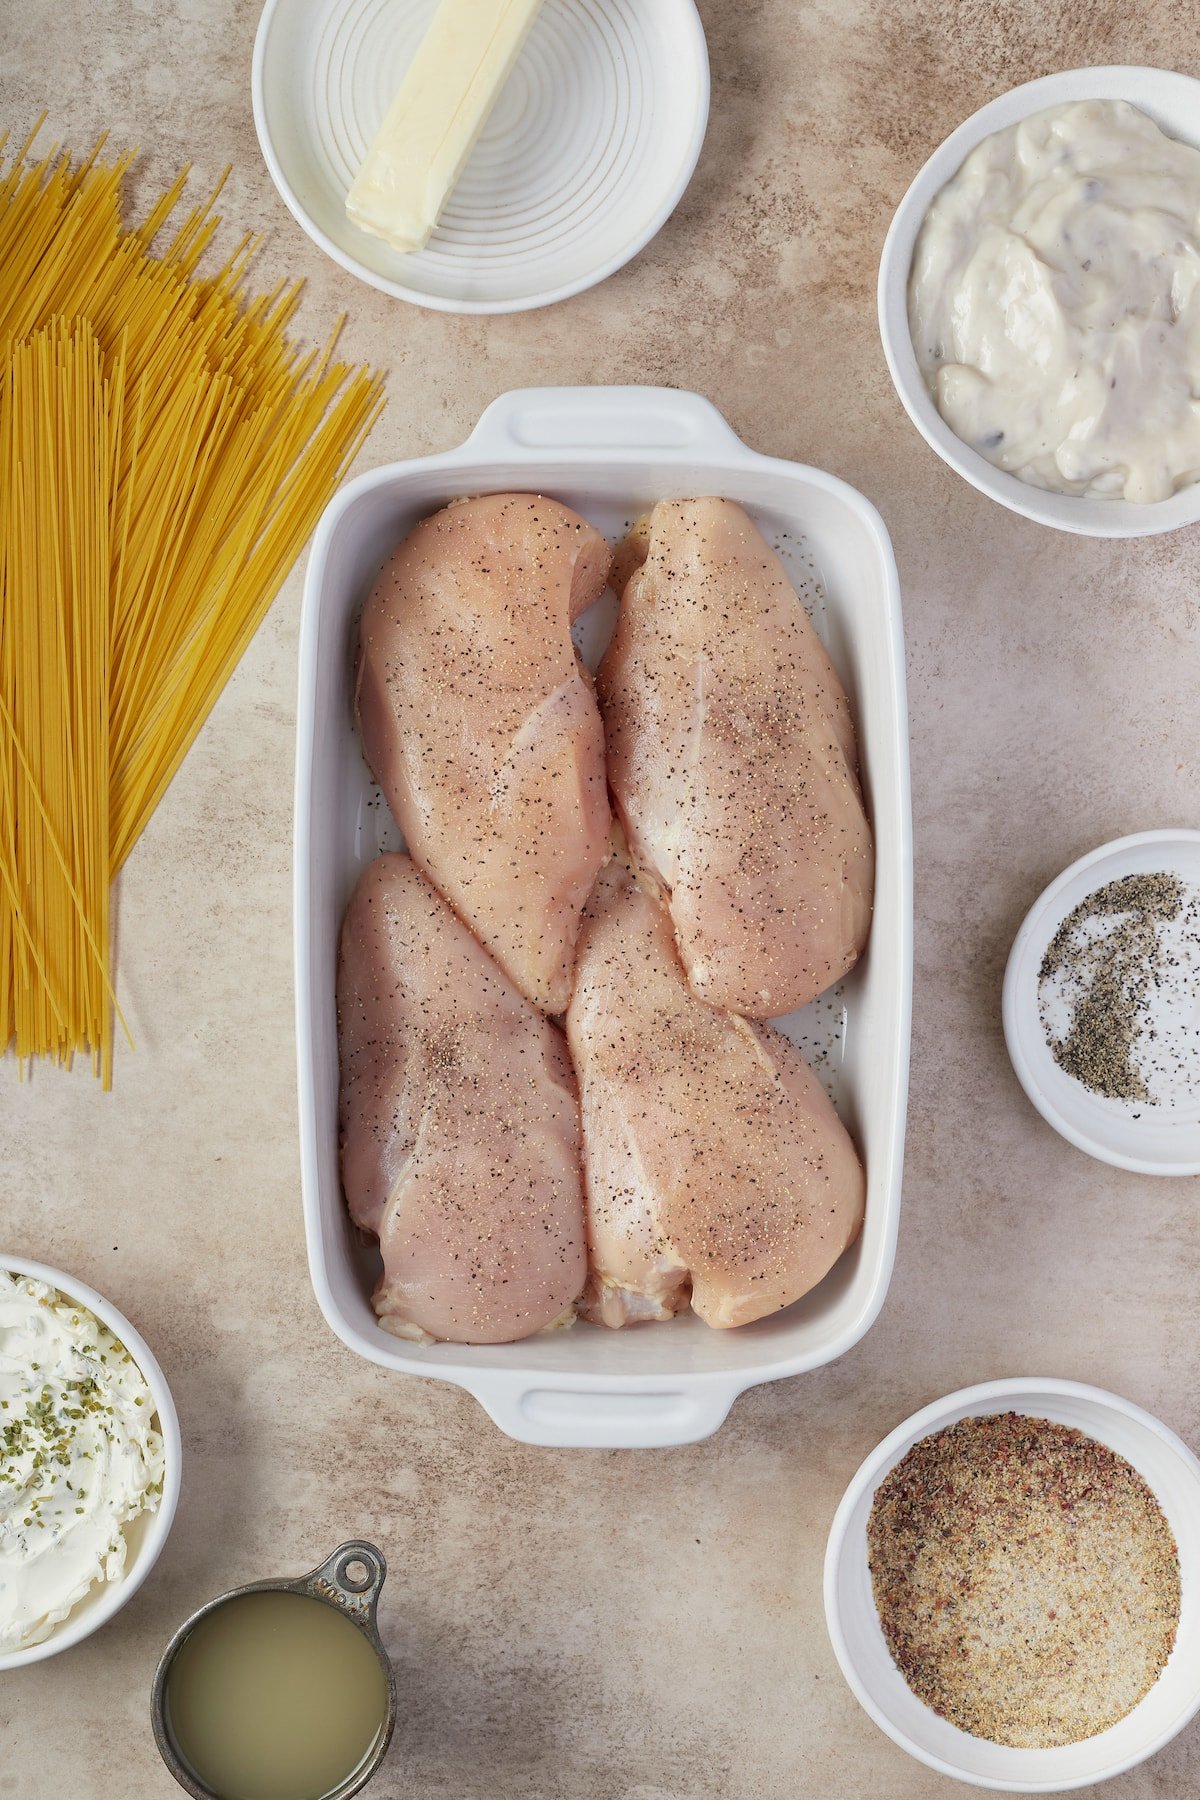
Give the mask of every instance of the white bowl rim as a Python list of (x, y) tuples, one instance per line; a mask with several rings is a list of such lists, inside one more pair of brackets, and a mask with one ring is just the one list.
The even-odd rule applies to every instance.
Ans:
[[(907, 299), (908, 281), (916, 239), (929, 206), (977, 144), (991, 134), (1057, 103), (1086, 98), (1129, 98), (1135, 106), (1149, 102), (1148, 88), (1167, 82), (1178, 91), (1188, 90), (1200, 120), (1200, 78), (1146, 65), (1109, 65), (1079, 67), (1043, 76), (1000, 93), (963, 121), (930, 155), (910, 183), (891, 220), (882, 251), (877, 286), (877, 309), (882, 346), (895, 390), (910, 419), (937, 455), (980, 493), (1036, 523), (1080, 535), (1109, 538), (1155, 535), (1200, 522), (1200, 482), (1163, 500), (1146, 504), (1059, 494), (1040, 489), (991, 464), (956, 435), (940, 415), (920, 373), (909, 333)], [(1200, 128), (1192, 141), (1200, 149)]]
[(609, 258), (569, 282), (516, 299), (480, 300), (429, 293), (384, 276), (341, 247), (308, 213), (283, 169), (268, 124), (265, 85), (267, 42), (276, 12), (290, 0), (265, 0), (254, 42), (251, 77), (253, 117), (262, 157), (281, 199), (312, 241), (348, 273), (390, 296), (432, 311), (460, 314), (495, 315), (536, 310), (570, 298), (602, 282), (638, 255), (655, 237), (678, 206), (695, 172), (706, 136), (711, 102), (711, 74), (704, 23), (693, 0), (685, 0), (680, 13), (694, 33), (692, 49), (697, 58), (699, 82), (692, 132), (674, 177), (648, 223)]
[(149, 1515), (145, 1534), (136, 1555), (118, 1580), (107, 1583), (84, 1614), (74, 1611), (56, 1625), (45, 1640), (21, 1649), (0, 1654), (0, 1672), (19, 1669), (73, 1647), (109, 1621), (137, 1591), (158, 1559), (173, 1522), (181, 1486), (182, 1444), (177, 1412), (162, 1369), (140, 1333), (115, 1306), (83, 1281), (51, 1266), (0, 1251), (0, 1270), (42, 1282), (89, 1309), (114, 1333), (136, 1362), (152, 1392), (164, 1447), (163, 1489), (158, 1509)]
[(1006, 965), (1002, 996), (1003, 1029), (1010, 1060), (1024, 1093), (1048, 1124), (1063, 1138), (1097, 1160), (1131, 1172), (1159, 1177), (1187, 1177), (1200, 1174), (1200, 1162), (1152, 1160), (1123, 1152), (1070, 1122), (1040, 1085), (1021, 1045), (1018, 1024), (1020, 972), (1032, 937), (1041, 930), (1046, 917), (1054, 912), (1057, 898), (1083, 871), (1115, 856), (1158, 844), (1164, 847), (1179, 843), (1200, 844), (1200, 830), (1184, 827), (1151, 829), (1110, 840), (1077, 859), (1059, 874), (1039, 895), (1030, 907), (1014, 939)]
[(829, 1532), (823, 1568), (823, 1596), (828, 1635), (843, 1677), (866, 1714), (902, 1749), (927, 1766), (964, 1784), (1015, 1793), (1064, 1792), (1106, 1781), (1149, 1759), (1171, 1741), (1200, 1711), (1200, 1672), (1196, 1678), (1194, 1696), (1171, 1724), (1146, 1743), (1097, 1774), (1051, 1782), (1015, 1781), (967, 1772), (915, 1743), (878, 1708), (860, 1677), (842, 1626), (837, 1578), (852, 1515), (863, 1496), (879, 1482), (905, 1448), (967, 1412), (995, 1412), (994, 1401), (1015, 1402), (1013, 1408), (1034, 1417), (1040, 1400), (1080, 1399), (1135, 1422), (1161, 1440), (1176, 1455), (1193, 1478), (1200, 1502), (1200, 1461), (1178, 1434), (1148, 1411), (1110, 1391), (1071, 1380), (1033, 1375), (999, 1378), (959, 1389), (921, 1408), (897, 1425), (860, 1464), (838, 1505)]

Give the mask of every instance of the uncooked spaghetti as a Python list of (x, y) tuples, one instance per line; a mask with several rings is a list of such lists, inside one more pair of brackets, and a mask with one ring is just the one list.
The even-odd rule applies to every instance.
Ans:
[(101, 161), (102, 142), (79, 167), (62, 151), (32, 162), (30, 138), (0, 178), (0, 1046), (65, 1062), (86, 1048), (107, 1085), (111, 1079), (112, 978), (109, 968), (108, 884), (133, 846), (383, 405), (381, 377), (333, 359), (337, 330), (322, 350), (301, 354), (287, 339), (300, 284), (247, 297), (244, 277), (255, 243), (244, 237), (214, 277), (197, 273), (217, 231), (216, 194), (187, 214), (158, 256), (150, 251), (185, 192), (185, 170), (133, 230), (121, 223), (121, 187), (132, 158)]
[(4, 551), (0, 648), (0, 1012), (20, 1058), (44, 1051), (68, 1055), (80, 1037), (99, 1052), (106, 1080), (111, 1039), (108, 959), (110, 566), (123, 390), (119, 361), (112, 382), (104, 378), (99, 344), (89, 326), (59, 322), (32, 333), (9, 352), (5, 379), (0, 384), (0, 456), (8, 477), (0, 487), (0, 540)]

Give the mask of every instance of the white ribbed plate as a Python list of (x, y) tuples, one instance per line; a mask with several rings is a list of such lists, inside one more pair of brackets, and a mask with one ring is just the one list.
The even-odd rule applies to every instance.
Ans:
[(436, 0), (267, 0), (257, 34), (253, 68), (254, 115), (264, 158), (285, 203), (317, 244), (352, 273), (391, 295), (439, 310), (482, 313), (522, 310), (565, 298), (606, 277), (644, 247), (674, 209), (695, 169), (708, 119), (709, 79), (706, 43), (694, 0), (547, 0), (429, 245), (405, 256), (351, 224), (344, 211), (345, 196), (435, 10)]

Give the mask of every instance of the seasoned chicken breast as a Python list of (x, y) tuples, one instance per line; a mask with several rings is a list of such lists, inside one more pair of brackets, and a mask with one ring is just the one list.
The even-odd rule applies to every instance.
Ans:
[(563, 1318), (583, 1287), (586, 1269), (578, 1100), (563, 1034), (520, 994), (405, 855), (381, 855), (361, 875), (343, 922), (337, 983), (340, 1072), (340, 1127), (343, 1186), (354, 1222), (378, 1236), (385, 1269), (373, 1301), (382, 1323), (397, 1334), (467, 1343), (499, 1343), (520, 1339)]
[(860, 1231), (866, 1182), (856, 1151), (821, 1085), (795, 1047), (777, 1031), (702, 1003), (690, 990), (676, 954), (669, 916), (618, 859), (601, 874), (587, 912), (566, 1031), (581, 1088), (591, 1272), (581, 1312), (595, 1323), (618, 1326), (640, 1319), (669, 1317), (689, 1303), (710, 1326), (731, 1327), (751, 1322), (790, 1304), (820, 1281)]
[(611, 558), (603, 536), (562, 504), (534, 495), (500, 494), (454, 503), (416, 526), (385, 565), (361, 618), (355, 703), (364, 751), (413, 857), (526, 997), (549, 1012), (562, 1012), (569, 997), (580, 914), (606, 851), (610, 819), (605, 777), (603, 732), (590, 677), (575, 654), (569, 630), (574, 619), (604, 590)]
[(758, 1019), (781, 1015), (810, 1001), (854, 965), (868, 937), (873, 885), (873, 847), (859, 786), (855, 735), (845, 691), (780, 562), (740, 507), (721, 498), (660, 502), (615, 554), (624, 587), (616, 633), (596, 675), (607, 736), (609, 781), (634, 857), (667, 893), (680, 955), (696, 995)]

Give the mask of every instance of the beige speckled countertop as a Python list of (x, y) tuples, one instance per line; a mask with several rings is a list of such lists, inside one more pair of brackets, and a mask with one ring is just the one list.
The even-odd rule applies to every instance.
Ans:
[[(120, 992), (138, 1044), (106, 1097), (88, 1078), (0, 1071), (0, 1243), (89, 1280), (135, 1320), (160, 1356), (178, 1402), (187, 1453), (182, 1506), (159, 1568), (113, 1624), (72, 1652), (0, 1681), (0, 1795), (5, 1800), (171, 1800), (149, 1729), (148, 1692), (157, 1653), (186, 1611), (235, 1582), (310, 1567), (345, 1536), (375, 1537), (391, 1559), (381, 1623), (400, 1678), (401, 1718), (377, 1800), (844, 1800), (949, 1795), (954, 1785), (910, 1762), (862, 1714), (835, 1667), (820, 1611), (820, 1560), (835, 1501), (863, 1455), (910, 1410), (967, 1381), (1031, 1371), (1088, 1379), (1129, 1395), (1200, 1445), (1200, 1182), (1145, 1180), (1093, 1164), (1041, 1124), (1010, 1073), (998, 1017), (1003, 960), (1022, 913), (1051, 875), (1095, 843), (1138, 828), (1198, 822), (1200, 529), (1126, 546), (1070, 539), (1019, 521), (953, 478), (910, 428), (889, 385), (874, 325), (874, 270), (890, 211), (925, 154), (980, 102), (1022, 79), (1079, 63), (1136, 61), (1200, 72), (1189, 0), (701, 0), (714, 68), (712, 122), (697, 176), (677, 213), (646, 253), (596, 290), (547, 312), (489, 320), (423, 314), (358, 285), (313, 249), (273, 191), (258, 154), (248, 95), (254, 0), (10, 0), (0, 8), (0, 123), (22, 133), (45, 106), (53, 135), (82, 149), (100, 128), (143, 149), (146, 183), (160, 183), (188, 156), (205, 186), (231, 160), (225, 216), (266, 233), (262, 273), (309, 276), (304, 322), (314, 335), (344, 306), (351, 350), (389, 366), (391, 405), (363, 458), (367, 464), (453, 445), (497, 392), (531, 382), (658, 381), (705, 391), (754, 448), (827, 467), (863, 489), (881, 508), (898, 550), (908, 635), (916, 845), (916, 989), (909, 1141), (898, 1264), (883, 1316), (861, 1345), (833, 1367), (745, 1395), (711, 1442), (661, 1453), (541, 1452), (508, 1442), (464, 1393), (368, 1367), (337, 1342), (319, 1315), (307, 1278), (300, 1221), (290, 961), (290, 813), (300, 568), (293, 575), (125, 872), (118, 903)], [(1200, 1792), (1200, 1725), (1152, 1762), (1103, 1790), (1110, 1800)]]

